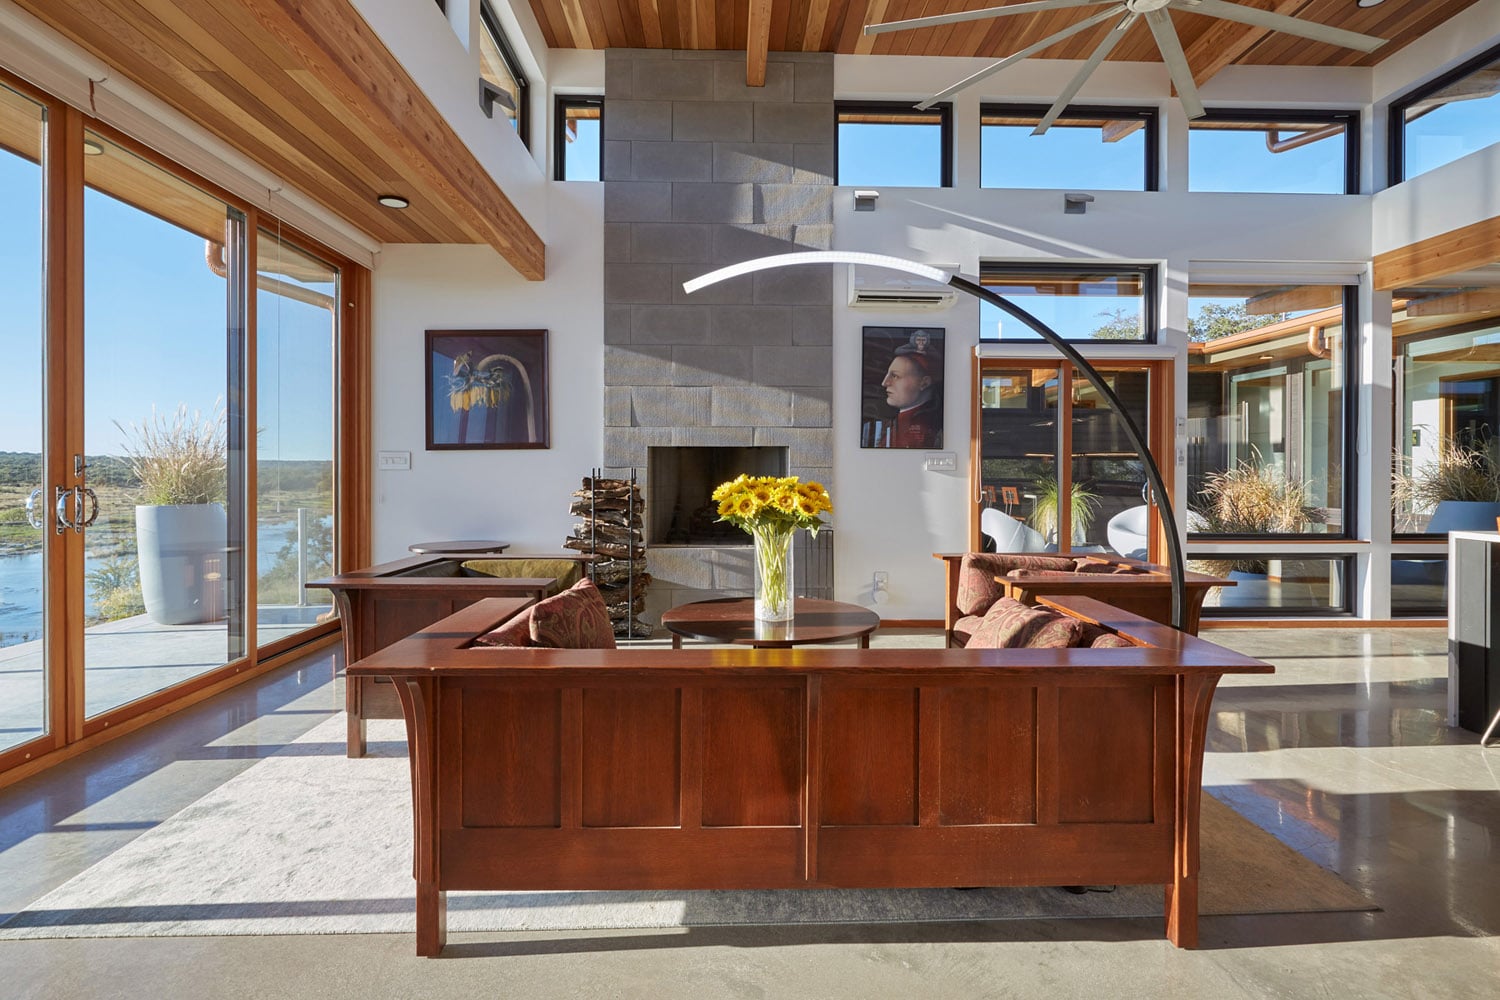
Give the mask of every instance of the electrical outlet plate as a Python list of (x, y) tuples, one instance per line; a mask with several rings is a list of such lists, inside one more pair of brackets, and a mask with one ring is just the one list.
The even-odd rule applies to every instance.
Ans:
[(411, 466), (411, 453), (407, 451), (380, 451), (378, 455), (378, 467), (381, 471), (410, 470)]

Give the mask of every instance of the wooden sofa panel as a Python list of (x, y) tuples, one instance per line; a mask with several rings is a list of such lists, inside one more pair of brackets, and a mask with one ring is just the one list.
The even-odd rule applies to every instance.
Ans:
[(480, 602), (349, 667), (350, 677), (391, 676), (403, 702), (412, 762), (419, 955), (436, 955), (443, 946), (446, 890), (785, 888), (1141, 883), (1167, 886), (1169, 937), (1184, 948), (1196, 942), (1197, 825), (1204, 735), (1213, 688), (1223, 672), (1270, 672), (1265, 664), (1084, 598), (1056, 598), (1051, 606), (1121, 631), (1143, 645), (1122, 649), (913, 650), (828, 648), (567, 650), (471, 647), (470, 641), (524, 607), (524, 600)]
[[(464, 575), (462, 565), (473, 556), (417, 555), (307, 583), (307, 588), (331, 590), (341, 622), (345, 661), (349, 665), (484, 598), (519, 596), (537, 600), (555, 583), (555, 577), (509, 578)], [(388, 678), (345, 679), (348, 757), (364, 757), (367, 718), (402, 718), (401, 704)], [(484, 558), (522, 560), (543, 558), (580, 563), (592, 561), (592, 555), (569, 553), (542, 556), (488, 556)]]

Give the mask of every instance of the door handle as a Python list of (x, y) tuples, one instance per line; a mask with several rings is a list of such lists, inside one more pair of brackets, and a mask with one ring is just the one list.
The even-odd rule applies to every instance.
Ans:
[(44, 522), (37, 508), (37, 500), (44, 491), (44, 487), (39, 487), (30, 492), (25, 505), (25, 515), (30, 526), (36, 529), (44, 528)]
[[(93, 525), (99, 513), (99, 503), (95, 491), (87, 487), (76, 487), (72, 488), (56, 487), (55, 511), (56, 517), (56, 531), (60, 535), (70, 528), (80, 534), (88, 527)], [(85, 506), (86, 502), (90, 505), (85, 517)]]

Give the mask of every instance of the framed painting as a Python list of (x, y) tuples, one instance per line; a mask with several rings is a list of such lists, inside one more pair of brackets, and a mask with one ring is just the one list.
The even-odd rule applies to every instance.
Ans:
[(547, 330), (430, 330), (426, 332), (426, 447), (430, 450), (463, 449), (546, 449), (549, 444)]
[(861, 420), (861, 448), (942, 449), (943, 443), (944, 329), (928, 327), (864, 327), (862, 347)]

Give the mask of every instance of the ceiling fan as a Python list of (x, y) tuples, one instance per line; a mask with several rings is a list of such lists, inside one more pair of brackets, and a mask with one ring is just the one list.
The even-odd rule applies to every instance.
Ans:
[(922, 111), (983, 79), (1076, 34), (1117, 18), (1113, 28), (1095, 48), (1032, 132), (1033, 136), (1045, 133), (1128, 30), (1144, 16), (1189, 120), (1205, 114), (1190, 67), (1167, 8), (1219, 18), (1296, 35), (1329, 44), (1370, 52), (1386, 43), (1384, 39), (1221, 0), (1037, 0), (1028, 2), (866, 25), (863, 32), (869, 35), (976, 20), (1081, 7), (1101, 6), (1105, 9), (1000, 60), (915, 106)]

